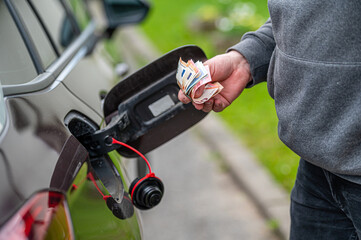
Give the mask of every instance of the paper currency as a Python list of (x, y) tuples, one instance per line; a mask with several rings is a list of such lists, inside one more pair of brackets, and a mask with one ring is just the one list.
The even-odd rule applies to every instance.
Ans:
[[(187, 97), (197, 104), (201, 104), (207, 101), (211, 98), (218, 94), (223, 88), (221, 84), (217, 82), (212, 82), (208, 65), (204, 66), (202, 62), (198, 61), (195, 64), (193, 60), (189, 60), (186, 64), (180, 57), (178, 64), (178, 67), (176, 75), (177, 82), (180, 88)], [(196, 91), (202, 86), (204, 86), (204, 90), (201, 96), (197, 98), (195, 96)]]

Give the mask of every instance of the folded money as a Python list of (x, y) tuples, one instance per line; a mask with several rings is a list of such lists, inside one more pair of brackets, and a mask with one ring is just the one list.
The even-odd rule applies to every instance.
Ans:
[[(202, 62), (198, 61), (195, 64), (192, 59), (186, 63), (180, 58), (178, 63), (178, 67), (176, 75), (178, 85), (185, 95), (189, 98), (194, 102), (198, 104), (201, 104), (207, 101), (211, 98), (218, 94), (223, 88), (221, 84), (217, 82), (212, 82), (210, 74), (209, 67), (202, 64)], [(201, 96), (197, 98), (195, 96), (196, 91), (202, 86), (204, 86), (204, 90)]]

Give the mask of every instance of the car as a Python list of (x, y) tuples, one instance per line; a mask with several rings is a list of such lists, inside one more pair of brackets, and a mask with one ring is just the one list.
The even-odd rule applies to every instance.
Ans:
[(123, 25), (137, 23), (145, 19), (150, 5), (140, 0), (83, 0), (21, 0), (17, 1), (0, 0), (0, 85), (0, 239), (142, 239), (140, 211), (155, 207), (166, 192), (161, 181), (150, 168), (148, 173), (132, 181), (128, 178), (123, 157), (136, 157), (147, 163), (146, 154), (192, 126), (202, 119), (206, 114), (180, 102), (177, 98), (178, 89), (175, 78), (178, 57), (205, 60), (205, 55), (197, 46), (185, 46), (174, 50), (144, 67), (128, 77), (115, 84), (113, 72), (98, 50), (106, 38), (111, 38), (114, 32)]

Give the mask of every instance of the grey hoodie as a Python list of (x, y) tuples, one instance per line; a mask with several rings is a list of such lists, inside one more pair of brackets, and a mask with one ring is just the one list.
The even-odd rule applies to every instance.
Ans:
[(361, 183), (361, 0), (269, 0), (268, 5), (270, 13), (270, 20), (258, 30), (244, 35), (241, 42), (231, 48), (238, 51), (245, 56), (250, 64), (253, 80), (251, 86), (266, 80), (270, 95), (274, 98), (277, 113), (279, 120), (278, 130), (280, 139), (297, 154), (304, 159), (318, 166), (356, 182)]

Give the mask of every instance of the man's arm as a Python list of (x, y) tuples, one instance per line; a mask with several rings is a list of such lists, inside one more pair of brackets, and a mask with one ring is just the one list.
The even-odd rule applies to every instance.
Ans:
[[(221, 111), (228, 106), (237, 98), (246, 86), (251, 80), (251, 75), (249, 65), (247, 61), (239, 52), (235, 51), (230, 51), (224, 54), (218, 55), (208, 60), (204, 64), (209, 66), (211, 76), (213, 81), (221, 83), (224, 89), (218, 94), (213, 97), (203, 104), (199, 104), (193, 103), (196, 109), (201, 110), (208, 112), (212, 110), (216, 112), (220, 112)], [(184, 103), (189, 103), (190, 101), (183, 93), (180, 89), (178, 96), (179, 100)], [(196, 97), (198, 97), (203, 93), (203, 89), (199, 88), (195, 94)]]
[[(219, 82), (224, 86), (223, 90), (218, 94), (203, 104), (197, 104), (193, 103), (196, 109), (208, 112), (212, 110), (216, 112), (220, 112), (231, 104), (241, 93), (245, 87), (249, 87), (266, 80), (268, 67), (275, 45), (273, 37), (271, 22), (269, 19), (265, 24), (256, 31), (245, 34), (240, 42), (227, 50), (227, 53), (215, 56), (204, 63), (204, 64), (209, 66), (212, 81)], [(184, 103), (189, 103), (190, 101), (183, 93), (182, 91), (179, 91), (178, 98)], [(198, 98), (202, 93), (202, 89), (195, 94)]]
[(270, 60), (276, 44), (273, 36), (272, 25), (271, 21), (269, 18), (268, 21), (256, 31), (247, 33), (243, 36), (241, 42), (231, 47), (227, 51), (235, 50), (242, 54), (247, 60), (250, 65), (252, 80), (248, 86), (246, 87), (250, 87), (267, 79), (267, 73)]

